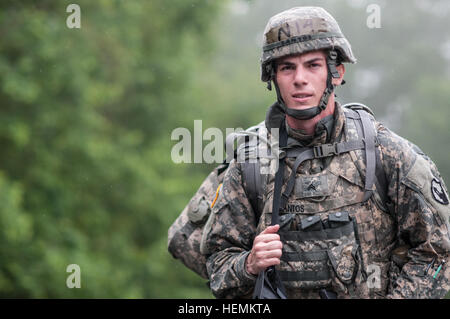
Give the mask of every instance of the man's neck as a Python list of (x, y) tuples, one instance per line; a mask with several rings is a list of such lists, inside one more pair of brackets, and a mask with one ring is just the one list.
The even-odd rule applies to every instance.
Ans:
[(312, 119), (304, 120), (299, 120), (288, 115), (286, 115), (286, 119), (288, 124), (291, 128), (304, 131), (305, 134), (313, 136), (315, 132), (316, 125), (319, 121), (327, 116), (334, 114), (335, 106), (334, 96), (331, 96), (327, 104), (327, 108), (320, 113)]

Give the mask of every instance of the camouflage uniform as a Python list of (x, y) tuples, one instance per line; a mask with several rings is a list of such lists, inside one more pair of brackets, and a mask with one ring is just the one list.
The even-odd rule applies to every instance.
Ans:
[[(388, 178), (388, 194), (393, 203), (392, 216), (381, 209), (380, 197), (375, 193), (369, 201), (361, 205), (364, 182), (358, 167), (365, 168), (364, 159), (361, 151), (355, 151), (328, 159), (313, 159), (302, 164), (297, 171), (297, 181), (294, 192), (289, 199), (286, 213), (295, 212), (294, 224), (299, 224), (304, 217), (317, 216), (324, 220), (334, 213), (344, 211), (356, 219), (358, 237), (362, 252), (362, 261), (353, 282), (347, 283), (341, 278), (333, 278), (331, 286), (340, 298), (442, 298), (450, 288), (450, 269), (444, 265), (437, 277), (433, 279), (437, 266), (449, 260), (450, 243), (448, 222), (449, 206), (439, 202), (431, 192), (431, 182), (436, 179), (445, 188), (440, 175), (432, 161), (412, 144), (377, 122), (378, 148), (382, 155), (383, 168)], [(233, 160), (225, 176), (223, 185), (211, 213), (205, 241), (209, 255), (207, 267), (210, 278), (210, 286), (215, 296), (220, 298), (237, 297), (250, 297), (257, 277), (245, 271), (245, 260), (251, 249), (254, 237), (270, 224), (273, 190), (274, 172), (266, 176), (267, 187), (264, 196), (264, 210), (257, 227), (254, 213), (242, 185), (240, 164)], [(308, 145), (318, 145), (327, 141), (332, 143), (343, 131), (343, 138), (348, 139), (355, 133), (355, 127), (347, 127), (342, 107), (336, 106), (334, 130), (329, 138), (325, 130), (319, 131), (313, 140), (307, 141)], [(301, 288), (290, 287), (285, 283), (290, 298), (318, 298), (317, 290), (309, 287)], [(308, 195), (302, 186), (302, 181), (320, 180), (324, 177), (327, 182)], [(397, 247), (408, 247), (406, 264), (402, 265), (394, 259), (392, 253)], [(343, 275), (353, 266), (346, 263), (345, 250), (337, 253)], [(305, 142), (297, 132), (289, 128), (289, 136), (293, 138), (292, 142)], [(379, 282), (371, 282), (370, 269), (380, 269)], [(283, 255), (293, 248), (290, 243), (283, 240)], [(293, 161), (288, 159), (285, 178), (289, 176)], [(436, 262), (424, 274), (434, 257)], [(282, 262), (278, 269), (284, 269)], [(302, 250), (309, 249), (305, 245)]]
[[(280, 218), (280, 223), (289, 217), (289, 223), (279, 232), (283, 243), (283, 256), (276, 270), (287, 275), (282, 278), (289, 298), (319, 298), (318, 289), (326, 286), (336, 292), (339, 298), (442, 298), (450, 288), (449, 252), (450, 248), (449, 225), (450, 208), (447, 189), (434, 163), (414, 145), (372, 119), (377, 132), (377, 142), (376, 146), (387, 181), (387, 193), (390, 203), (384, 203), (375, 187), (370, 199), (364, 202), (365, 154), (362, 150), (355, 150), (331, 157), (308, 160), (299, 166), (296, 172), (295, 187)], [(271, 217), (275, 170), (264, 176), (263, 211), (258, 221), (243, 186), (241, 164), (233, 160), (224, 178), (223, 185), (208, 220), (202, 240), (203, 251), (208, 258), (206, 264), (210, 280), (210, 287), (214, 295), (220, 298), (251, 297), (257, 277), (246, 272), (245, 261), (252, 248), (254, 237), (271, 224)], [(317, 125), (315, 135), (311, 137), (288, 127), (288, 145), (312, 146), (321, 144), (355, 140), (358, 135), (356, 126), (345, 115), (346, 110), (337, 103), (331, 122), (324, 119)], [(297, 231), (311, 221), (330, 224), (338, 223), (343, 215), (354, 222), (339, 226), (339, 237), (334, 229), (328, 233), (334, 236), (320, 240)], [(269, 110), (265, 124), (266, 128), (280, 127), (280, 121), (284, 120), (284, 107), (276, 104)], [(307, 46), (309, 50), (325, 47), (334, 41), (327, 38), (324, 45), (322, 39), (312, 39), (316, 44), (287, 44), (276, 52), (284, 51), (275, 57), (297, 52), (293, 46)], [(287, 23), (290, 12), (286, 15), (273, 17), (272, 21), (281, 21), (286, 30), (280, 32), (277, 28), (278, 41), (285, 34), (292, 36)], [(270, 80), (270, 61), (263, 53), (262, 64), (264, 81)], [(288, 180), (295, 159), (286, 158), (284, 180)], [(344, 52), (341, 47), (341, 56), (347, 57), (347, 63), (356, 61), (350, 51)], [(315, 19), (310, 27), (318, 29), (325, 19)], [(325, 268), (329, 269), (330, 277), (316, 276)], [(295, 280), (296, 273), (303, 274), (303, 280)], [(306, 254), (310, 260), (305, 262)], [(313, 12), (316, 8), (307, 8)], [(306, 278), (313, 273), (311, 279)]]

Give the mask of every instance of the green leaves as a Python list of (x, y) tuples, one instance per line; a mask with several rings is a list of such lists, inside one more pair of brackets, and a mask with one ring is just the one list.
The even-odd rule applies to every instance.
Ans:
[[(170, 286), (164, 281), (172, 261), (166, 249), (167, 230), (176, 213), (181, 210), (194, 187), (187, 178), (183, 183), (178, 179), (187, 173), (186, 168), (172, 170), (170, 158), (170, 121), (175, 118), (172, 114), (178, 111), (189, 92), (186, 84), (195, 64), (184, 57), (201, 60), (204, 48), (209, 46), (208, 26), (220, 8), (219, 4), (197, 2), (194, 10), (184, 1), (79, 1), (81, 12), (81, 29), (67, 29), (65, 8), (70, 2), (3, 2), (0, 15), (2, 39), (0, 52), (0, 210), (0, 297), (117, 297), (130, 298), (170, 296), (175, 286), (186, 284), (179, 281)], [(81, 268), (81, 289), (66, 288), (66, 266), (75, 263)], [(197, 278), (181, 268), (179, 278)], [(202, 290), (209, 293), (202, 282)]]

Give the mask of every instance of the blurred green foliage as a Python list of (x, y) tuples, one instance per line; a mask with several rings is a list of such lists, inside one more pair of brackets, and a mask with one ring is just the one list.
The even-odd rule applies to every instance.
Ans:
[[(192, 133), (194, 120), (201, 119), (203, 128), (245, 128), (264, 120), (266, 109), (276, 98), (259, 80), (259, 61), (262, 32), (269, 17), (289, 7), (312, 4), (307, 1), (280, 0), (228, 1), (196, 0), (120, 0), (75, 1), (81, 8), (81, 29), (69, 29), (66, 25), (68, 0), (2, 0), (0, 4), (0, 239), (0, 297), (48, 298), (212, 298), (205, 281), (172, 258), (167, 251), (167, 230), (214, 165), (200, 164), (173, 164), (170, 150), (177, 142), (171, 140), (171, 132), (177, 127), (187, 127)], [(388, 126), (416, 143), (435, 161), (448, 185), (450, 176), (448, 117), (450, 118), (449, 65), (439, 52), (442, 43), (445, 18), (408, 1), (380, 2), (382, 12), (382, 28), (374, 30), (365, 27), (367, 1), (314, 1), (332, 12), (351, 41), (359, 61), (356, 66), (348, 66), (346, 77), (348, 84), (337, 91), (341, 102), (359, 101), (368, 104)], [(77, 263), (81, 269), (81, 289), (66, 288), (66, 266)], [(413, 41), (408, 41), (407, 33), (417, 35)]]
[[(212, 1), (76, 1), (81, 8), (81, 29), (69, 29), (66, 25), (68, 1), (2, 1), (0, 5), (0, 28), (2, 36), (0, 51), (0, 229), (0, 297), (147, 297), (210, 297), (209, 292), (198, 293), (194, 288), (176, 289), (195, 276), (182, 271), (171, 272), (173, 263), (167, 253), (166, 244), (167, 229), (174, 217), (167, 212), (177, 212), (193, 190), (188, 180), (198, 185), (202, 177), (199, 173), (170, 165), (170, 136), (167, 132), (172, 125), (179, 126), (190, 99), (188, 84), (197, 67), (196, 61), (206, 58), (213, 47), (211, 26), (222, 5)], [(66, 267), (73, 262), (81, 267), (81, 289), (67, 289), (66, 284)]]

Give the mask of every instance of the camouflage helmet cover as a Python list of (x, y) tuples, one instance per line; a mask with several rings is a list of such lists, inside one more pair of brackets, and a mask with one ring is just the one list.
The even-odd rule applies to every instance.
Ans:
[(310, 51), (326, 49), (336, 49), (340, 56), (340, 62), (356, 63), (356, 59), (353, 54), (350, 44), (341, 31), (337, 22), (327, 11), (320, 7), (295, 7), (277, 14), (270, 19), (264, 31), (263, 48), (263, 53), (261, 59), (261, 79), (265, 82), (270, 81), (271, 77), (270, 65), (272, 61), (281, 57), (296, 54), (300, 54)]

